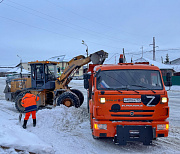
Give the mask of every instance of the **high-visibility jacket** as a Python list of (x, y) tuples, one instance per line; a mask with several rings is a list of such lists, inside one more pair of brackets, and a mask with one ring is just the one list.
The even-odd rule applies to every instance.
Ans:
[(34, 95), (35, 94), (26, 93), (22, 99), (21, 103), (22, 101), (22, 105), (25, 109), (24, 113), (25, 112), (28, 112), (37, 110), (37, 106), (36, 101), (40, 100), (39, 99), (39, 97)]

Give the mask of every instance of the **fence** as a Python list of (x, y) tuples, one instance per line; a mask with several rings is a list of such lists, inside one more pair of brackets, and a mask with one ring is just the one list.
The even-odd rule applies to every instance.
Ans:
[[(180, 76), (173, 76), (171, 77), (172, 85), (180, 85)], [(166, 76), (163, 76), (163, 80), (165, 84), (166, 78)]]

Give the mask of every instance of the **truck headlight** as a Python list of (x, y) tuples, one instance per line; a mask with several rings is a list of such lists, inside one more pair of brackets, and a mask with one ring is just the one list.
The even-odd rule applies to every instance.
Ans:
[(104, 104), (106, 100), (104, 99), (106, 98), (100, 98), (100, 103)]
[(161, 100), (162, 105), (163, 104), (167, 103), (168, 100), (167, 97), (162, 97)]
[(169, 128), (169, 124), (158, 124), (157, 126), (157, 130), (168, 130)]
[(107, 124), (94, 124), (94, 128), (97, 129), (105, 129), (106, 131), (107, 127)]

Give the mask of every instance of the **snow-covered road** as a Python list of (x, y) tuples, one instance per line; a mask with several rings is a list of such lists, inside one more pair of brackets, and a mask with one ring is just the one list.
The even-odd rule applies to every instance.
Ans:
[[(0, 78), (0, 135), (0, 153), (27, 153), (31, 152), (43, 154), (46, 153), (55, 154), (68, 153), (102, 153), (106, 154), (113, 153), (111, 154), (122, 153), (130, 153), (134, 152), (141, 153), (180, 153), (180, 120), (179, 116), (180, 104), (180, 89), (178, 86), (174, 87), (168, 92), (170, 100), (169, 104), (170, 108), (170, 115), (169, 119), (170, 123), (170, 128), (169, 137), (165, 138), (159, 138), (155, 141), (153, 141), (153, 146), (145, 146), (137, 142), (129, 143), (125, 146), (120, 146), (113, 143), (112, 139), (103, 139), (95, 140), (92, 138), (89, 121), (88, 115), (86, 107), (86, 91), (83, 87), (83, 80), (73, 80), (70, 85), (72, 87), (80, 90), (84, 93), (85, 97), (85, 101), (83, 105), (78, 109), (73, 107), (69, 108), (62, 106), (51, 109), (44, 109), (37, 112), (37, 124), (36, 128), (32, 127), (32, 119), (28, 120), (27, 129), (24, 130), (18, 120), (19, 113), (16, 110), (13, 102), (7, 102), (4, 98), (3, 92), (5, 85), (5, 78)], [(21, 150), (23, 151), (17, 151), (17, 149)]]

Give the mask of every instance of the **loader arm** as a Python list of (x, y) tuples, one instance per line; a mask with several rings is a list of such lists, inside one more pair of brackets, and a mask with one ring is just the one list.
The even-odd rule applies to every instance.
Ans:
[(103, 51), (104, 50), (99, 50), (101, 51), (98, 51), (94, 53), (87, 57), (86, 57), (82, 55), (77, 56), (72, 59), (68, 62), (68, 65), (64, 71), (61, 75), (58, 81), (59, 82), (59, 86), (55, 88), (65, 88), (69, 83), (72, 79), (73, 78), (70, 78), (72, 75), (73, 74), (78, 70), (79, 70), (81, 66), (85, 65), (92, 61), (93, 64), (103, 64), (103, 63), (108, 56), (108, 53)]
[(70, 76), (75, 71), (79, 70), (81, 66), (82, 66), (89, 63), (90, 61), (91, 63), (91, 61), (90, 57), (85, 58), (85, 56), (81, 55), (76, 57), (75, 57), (68, 62), (68, 65), (64, 71), (61, 75), (59, 80), (60, 82), (64, 80)]

